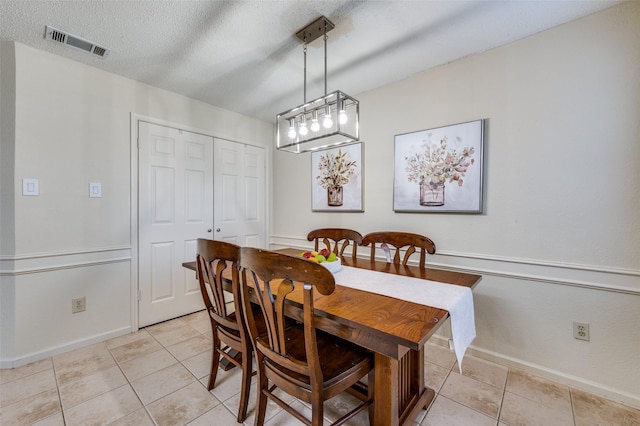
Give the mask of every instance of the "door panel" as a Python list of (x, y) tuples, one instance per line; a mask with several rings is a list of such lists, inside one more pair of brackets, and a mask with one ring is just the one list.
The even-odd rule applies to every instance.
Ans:
[(206, 136), (140, 121), (139, 126), (139, 305), (139, 327), (145, 326), (203, 309), (203, 304), (198, 283), (192, 272), (186, 270), (181, 266), (183, 262), (195, 260), (197, 238), (212, 238), (211, 230), (213, 223), (213, 137)]
[(215, 152), (214, 159), (214, 199), (215, 238), (221, 240), (244, 246), (259, 247), (266, 247), (266, 198), (265, 149), (228, 141), (221, 139), (216, 139), (214, 145)]
[(214, 217), (216, 231), (215, 239), (231, 242), (243, 246), (266, 247), (266, 179), (265, 162), (266, 156), (265, 149), (215, 138), (214, 147)]
[(151, 290), (150, 299), (152, 304), (164, 300), (171, 298), (173, 294), (173, 278), (171, 270), (174, 259), (174, 243), (152, 243), (151, 248), (151, 263), (153, 266), (151, 276)]
[(265, 231), (266, 227), (266, 214), (265, 210), (266, 198), (265, 154), (264, 149), (260, 149), (255, 147), (247, 147), (244, 156), (244, 176), (245, 188), (244, 221), (245, 245), (257, 247), (265, 247), (266, 243)]

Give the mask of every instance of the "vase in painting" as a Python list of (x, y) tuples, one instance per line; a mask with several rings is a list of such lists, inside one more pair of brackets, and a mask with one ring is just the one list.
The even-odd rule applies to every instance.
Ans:
[(427, 206), (431, 207), (436, 206), (443, 206), (445, 202), (444, 195), (445, 195), (443, 182), (437, 182), (429, 181), (420, 183), (420, 206)]
[(343, 206), (343, 186), (337, 185), (327, 188), (327, 198), (329, 206)]

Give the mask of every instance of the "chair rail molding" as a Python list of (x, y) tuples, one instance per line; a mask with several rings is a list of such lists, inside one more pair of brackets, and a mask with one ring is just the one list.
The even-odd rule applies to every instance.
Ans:
[(4, 256), (0, 257), (0, 276), (11, 276), (34, 273), (38, 273), (106, 264), (131, 261), (131, 248), (127, 246), (122, 247), (109, 247), (86, 250), (40, 253), (29, 253), (12, 256)]

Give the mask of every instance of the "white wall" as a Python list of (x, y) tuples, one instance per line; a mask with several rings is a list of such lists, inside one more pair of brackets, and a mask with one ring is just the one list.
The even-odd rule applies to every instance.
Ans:
[[(475, 291), (477, 335), (472, 353), (640, 407), (640, 181), (640, 2), (630, 2), (519, 41), (430, 70), (392, 85), (357, 95), (361, 109), (361, 138), (364, 142), (365, 213), (311, 213), (311, 155), (274, 154), (274, 202), (272, 247), (292, 245), (307, 246), (306, 233), (317, 226), (351, 227), (365, 233), (377, 230), (411, 231), (428, 235), (436, 242), (438, 254), (429, 260), (435, 265), (483, 274), (483, 279)], [(482, 215), (393, 213), (392, 208), (394, 135), (485, 118), (485, 207)], [(573, 320), (590, 323), (591, 342), (578, 341), (571, 336)], [(449, 333), (441, 329), (440, 338)]]
[[(18, 44), (4, 43), (0, 52), (3, 60), (2, 77), (2, 184), (1, 230), (3, 239), (0, 254), (2, 324), (0, 330), (0, 368), (18, 366), (37, 359), (129, 331), (133, 323), (132, 279), (131, 200), (132, 175), (131, 170), (131, 122), (133, 114), (179, 124), (220, 138), (262, 146), (271, 146), (274, 132), (272, 124), (253, 119)], [(23, 178), (39, 178), (40, 196), (21, 196)], [(71, 299), (86, 296), (87, 312), (71, 315)], [(102, 182), (103, 198), (88, 198), (89, 182)], [(15, 160), (10, 160), (11, 151), (15, 149)]]

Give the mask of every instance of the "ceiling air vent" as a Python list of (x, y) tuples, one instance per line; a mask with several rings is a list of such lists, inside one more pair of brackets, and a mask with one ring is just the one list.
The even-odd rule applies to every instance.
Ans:
[(99, 46), (92, 42), (65, 32), (59, 30), (49, 26), (45, 26), (45, 38), (52, 41), (70, 46), (102, 58), (107, 57), (110, 51), (106, 48)]

